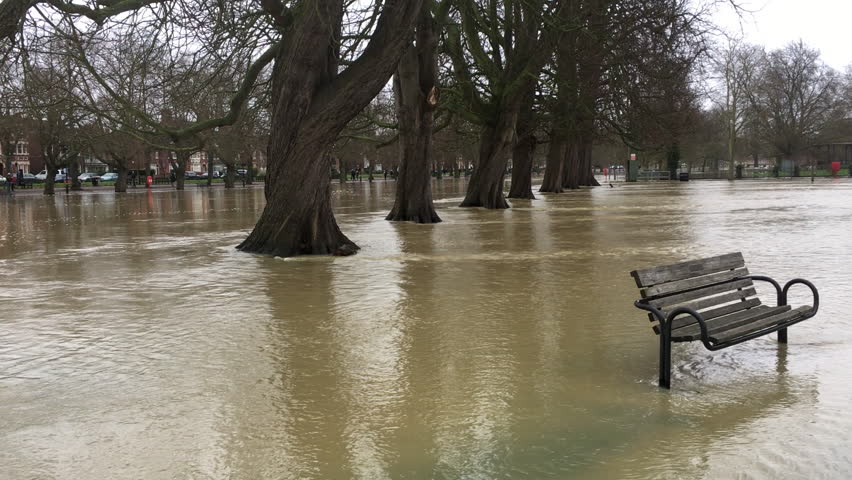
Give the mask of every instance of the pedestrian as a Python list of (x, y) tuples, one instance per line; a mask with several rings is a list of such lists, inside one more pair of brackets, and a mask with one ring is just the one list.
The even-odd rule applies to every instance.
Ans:
[(174, 172), (173, 169), (170, 173), (169, 177), (170, 183), (171, 184), (173, 185), (176, 180), (176, 177)]
[(22, 169), (19, 169), (17, 175), (17, 180), (16, 182), (19, 187), (23, 187), (24, 179), (24, 173)]
[(386, 168), (383, 172), (385, 182), (387, 179), (388, 175), (388, 171)]

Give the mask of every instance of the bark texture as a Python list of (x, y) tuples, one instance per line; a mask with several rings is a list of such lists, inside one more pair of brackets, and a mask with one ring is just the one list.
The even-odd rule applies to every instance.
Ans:
[(176, 190), (185, 190), (185, 168), (174, 168), (175, 178), (175, 186)]
[(587, 141), (582, 144), (578, 160), (580, 172), (578, 181), (581, 186), (600, 186), (599, 182), (595, 179), (592, 164), (593, 143), (591, 141)]
[(432, 0), (424, 1), (417, 23), (416, 44), (412, 44), (401, 58), (394, 77), (394, 89), (398, 115), (400, 160), (394, 206), (386, 219), (392, 221), (410, 221), (418, 223), (437, 223), (441, 221), (434, 208), (432, 197), (431, 163), (434, 111), (437, 105), (437, 48), (438, 40), (431, 10)]
[(184, 190), (185, 186), (185, 177), (186, 167), (190, 161), (191, 152), (183, 151), (176, 152), (176, 161), (171, 164), (172, 170), (175, 174), (175, 186), (176, 190)]
[(70, 189), (73, 191), (78, 191), (82, 190), (82, 185), (79, 180), (80, 170), (78, 161), (74, 160), (68, 164), (68, 176), (71, 180), (71, 185)]
[(510, 187), (509, 198), (531, 199), (535, 199), (532, 189), (532, 181), (531, 177), (533, 162), (533, 158), (536, 147), (536, 139), (531, 133), (520, 138), (513, 149), (513, 164), (512, 179)]
[(55, 195), (55, 182), (56, 176), (58, 172), (58, 168), (54, 167), (50, 165), (46, 165), (46, 176), (44, 186), (44, 195)]
[(546, 162), (545, 172), (539, 192), (548, 193), (561, 193), (564, 191), (563, 184), (563, 172), (565, 165), (565, 144), (564, 137), (554, 132), (551, 137)]
[(532, 173), (533, 159), (537, 142), (534, 134), (535, 130), (534, 114), (533, 110), (535, 97), (535, 83), (530, 83), (521, 106), (516, 127), (516, 141), (512, 151), (513, 168), (509, 194), (509, 198), (535, 199), (532, 189)]
[(568, 144), (564, 152), (564, 156), (563, 160), (564, 164), (563, 171), (563, 189), (575, 190), (580, 188), (580, 163), (579, 158), (581, 154), (581, 148), (579, 143), (575, 141), (568, 142)]
[[(235, 187), (236, 167), (236, 163), (230, 163), (226, 165), (226, 173), (224, 179), (225, 189), (232, 189)], [(247, 184), (248, 182), (249, 174), (247, 169)]]
[(253, 231), (238, 247), (242, 251), (286, 257), (309, 254), (350, 255), (359, 248), (341, 232), (332, 213), (329, 178), (330, 164), (329, 149), (340, 132), (375, 96), (391, 77), (407, 44), (421, 5), (421, 0), (392, 0), (384, 2), (373, 36), (361, 56), (340, 73), (338, 67), (339, 35), (343, 13), (343, 0), (315, 0), (313, 7), (301, 10), (282, 40), (282, 46), (274, 61), (272, 81), (272, 132), (270, 136), (268, 165), (265, 190), (267, 203)]
[(460, 207), (484, 207), (490, 209), (503, 209), (511, 207), (504, 196), (503, 187), (507, 155), (511, 148), (517, 116), (517, 110), (502, 111), (498, 116), (497, 125), (485, 127), (481, 136), (479, 157), (469, 181), (468, 189), (465, 197)]
[[(246, 170), (245, 185), (253, 185), (254, 175), (254, 170), (252, 152), (249, 152), (248, 157), (248, 162)], [(233, 188), (233, 181), (232, 186)], [(230, 166), (229, 169), (230, 172)]]
[(0, 3), (0, 39), (13, 39), (20, 30), (27, 11), (34, 2), (31, 0), (5, 0)]
[(128, 172), (126, 167), (122, 165), (117, 167), (118, 172), (118, 177), (116, 182), (114, 185), (114, 189), (116, 193), (127, 193), (127, 184)]

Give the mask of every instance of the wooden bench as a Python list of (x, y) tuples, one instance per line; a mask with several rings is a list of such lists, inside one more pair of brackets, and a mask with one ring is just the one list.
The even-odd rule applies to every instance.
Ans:
[[(817, 313), (819, 306), (819, 295), (815, 286), (807, 280), (793, 279), (782, 288), (775, 280), (765, 276), (750, 275), (741, 252), (639, 270), (631, 272), (643, 298), (634, 303), (636, 307), (647, 311), (654, 330), (660, 337), (659, 386), (670, 389), (671, 369), (671, 342), (701, 341), (708, 350), (720, 350), (777, 331), (779, 343), (787, 343), (787, 327), (812, 317)], [(807, 285), (813, 293), (813, 305), (793, 308), (787, 304), (787, 295), (790, 287), (797, 284)], [(766, 306), (756, 296), (753, 281), (762, 281), (771, 284), (777, 292), (777, 307)]]

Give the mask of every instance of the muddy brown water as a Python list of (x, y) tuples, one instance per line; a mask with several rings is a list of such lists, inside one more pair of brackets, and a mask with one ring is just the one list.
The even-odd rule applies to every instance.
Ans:
[[(463, 195), (464, 181), (446, 179), (436, 183), (439, 213), (445, 222), (438, 225), (391, 224), (382, 219), (392, 203), (393, 181), (333, 186), (338, 222), (363, 249), (354, 257), (279, 259), (240, 254), (233, 247), (247, 234), (264, 203), (262, 189), (161, 191), (151, 193), (0, 197), (0, 479), (244, 479), (787, 478), (850, 478), (852, 469), (852, 184), (848, 180), (704, 182), (622, 185), (515, 202), (506, 212), (455, 208)], [(699, 344), (676, 345), (672, 392), (656, 388), (657, 343), (646, 317), (631, 305), (637, 294), (630, 269), (742, 250), (752, 271), (785, 280), (801, 275), (819, 285), (823, 303), (818, 317), (790, 329), (790, 345), (780, 347), (771, 335), (719, 352), (708, 352)], [(808, 291), (796, 291), (792, 303), (808, 302)]]

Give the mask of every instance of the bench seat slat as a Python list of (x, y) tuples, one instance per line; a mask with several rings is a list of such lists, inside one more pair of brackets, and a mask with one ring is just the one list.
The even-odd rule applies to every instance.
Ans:
[(750, 273), (746, 267), (741, 269), (731, 270), (709, 275), (656, 285), (640, 290), (640, 294), (643, 299), (651, 299), (665, 295), (681, 292), (725, 282), (748, 276)]
[(749, 297), (756, 295), (756, 290), (752, 288), (736, 291), (712, 297), (708, 297), (692, 301), (677, 304), (667, 308), (670, 310), (676, 307), (684, 306), (696, 310), (702, 310)]
[(750, 279), (740, 279), (733, 281), (694, 290), (663, 297), (649, 301), (648, 303), (661, 309), (666, 307), (680, 304), (692, 300), (699, 299), (722, 293), (753, 286), (753, 281)]
[[(769, 307), (767, 306), (759, 306), (750, 309), (706, 321), (708, 334), (711, 335), (742, 326), (755, 321), (785, 312), (791, 310), (790, 306)], [(700, 340), (701, 334), (700, 328), (697, 322), (691, 324), (673, 331), (672, 336), (673, 341), (689, 341)]]
[[(700, 312), (702, 316), (705, 320), (710, 320), (761, 305), (761, 301), (757, 298), (751, 298), (744, 301), (738, 302), (702, 312)], [(679, 317), (673, 321), (672, 328), (680, 328), (696, 321), (690, 317)]]
[(811, 310), (811, 306), (803, 306), (775, 315), (735, 328), (727, 330), (721, 332), (710, 336), (710, 340), (716, 344), (723, 343), (766, 328), (793, 320), (804, 315)]
[(691, 278), (744, 267), (745, 263), (741, 253), (738, 252), (719, 256), (644, 269), (637, 270), (630, 273), (636, 281), (638, 287), (644, 287)]
[[(749, 298), (742, 301), (734, 303), (717, 308), (701, 312), (703, 319), (708, 320), (727, 315), (744, 310), (753, 308), (761, 305), (761, 301), (757, 298)], [(690, 316), (681, 316), (673, 320), (672, 329), (678, 329), (692, 324), (696, 321)], [(657, 320), (654, 315), (649, 313), (648, 315), (650, 322), (656, 322)], [(655, 332), (659, 333), (658, 325), (653, 325)]]

